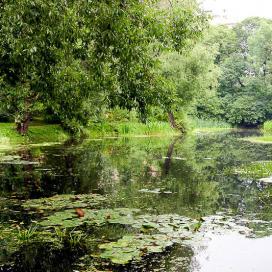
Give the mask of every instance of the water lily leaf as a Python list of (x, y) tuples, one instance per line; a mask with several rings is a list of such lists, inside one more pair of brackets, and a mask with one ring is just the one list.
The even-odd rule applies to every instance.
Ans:
[(142, 235), (131, 235), (125, 236), (121, 239), (116, 242), (109, 243), (100, 245), (99, 248), (105, 250), (97, 256), (100, 258), (107, 259), (114, 264), (119, 264), (124, 265), (136, 260), (141, 260), (143, 257), (153, 253), (161, 253), (174, 244), (167, 236), (159, 234), (155, 235), (146, 235), (140, 234)]
[(100, 205), (105, 202), (106, 202), (106, 197), (96, 194), (85, 194), (81, 195), (56, 195), (52, 197), (48, 198), (35, 199), (27, 200), (22, 206), (26, 209), (42, 210), (51, 211), (55, 211), (65, 209), (79, 208), (92, 207), (96, 207)]

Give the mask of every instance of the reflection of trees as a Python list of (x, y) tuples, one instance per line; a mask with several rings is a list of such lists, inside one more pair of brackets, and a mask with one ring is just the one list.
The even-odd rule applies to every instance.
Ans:
[(25, 148), (17, 151), (16, 155), (20, 158), (13, 161), (11, 156), (11, 162), (2, 164), (0, 166), (3, 172), (2, 176), (0, 177), (1, 183), (0, 191), (3, 196), (7, 196), (8, 194), (12, 194), (23, 197), (35, 197), (38, 192), (40, 191), (41, 187), (41, 177), (40, 173), (35, 171), (36, 166), (33, 164), (36, 162), (41, 161), (41, 157), (32, 153), (31, 150)]
[(164, 165), (164, 175), (168, 175), (169, 173), (172, 157), (174, 149), (174, 147), (176, 143), (179, 139), (180, 138), (175, 138), (169, 146), (168, 149), (165, 160)]
[(272, 146), (253, 144), (249, 142), (239, 140), (239, 138), (248, 136), (249, 131), (243, 131), (240, 133), (216, 134), (212, 136), (199, 138), (197, 142), (198, 160), (199, 162), (204, 157), (211, 157), (212, 160), (206, 162), (205, 171), (210, 171), (213, 179), (217, 182), (219, 195), (218, 204), (220, 207), (232, 212), (241, 216), (250, 217), (254, 214), (255, 217), (263, 217), (262, 201), (260, 197), (260, 193), (263, 189), (256, 183), (251, 180), (247, 180), (234, 173), (235, 168), (256, 161), (271, 160), (271, 156)]
[[(233, 167), (256, 160), (268, 160), (271, 153), (272, 147), (257, 145), (238, 140), (239, 134), (231, 133), (227, 134), (214, 134), (194, 136), (190, 135), (181, 139), (177, 138), (147, 138), (113, 139), (85, 142), (79, 145), (50, 147), (39, 149), (21, 150), (19, 154), (21, 159), (31, 161), (41, 161), (41, 165), (17, 165), (13, 164), (0, 166), (3, 173), (0, 186), (1, 194), (12, 193), (23, 194), (27, 197), (49, 196), (58, 193), (82, 193), (93, 192), (106, 193), (122, 199), (120, 205), (155, 209), (159, 212), (176, 212), (196, 216), (213, 213), (223, 208), (243, 213), (257, 209), (258, 205), (257, 196), (259, 192), (259, 188), (244, 183), (232, 174)], [(160, 188), (161, 194), (154, 194), (138, 192), (142, 189), (152, 190)], [(162, 159), (166, 153), (166, 160)]]
[(165, 252), (162, 254), (155, 255), (134, 267), (130, 268), (130, 272), (144, 271), (148, 271), (152, 272), (159, 271), (173, 271), (186, 272), (191, 271), (191, 264), (194, 260), (194, 252), (192, 248), (186, 245), (177, 245), (169, 251)]

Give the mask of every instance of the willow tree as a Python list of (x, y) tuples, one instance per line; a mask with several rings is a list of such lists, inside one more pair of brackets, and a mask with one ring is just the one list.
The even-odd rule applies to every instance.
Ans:
[(148, 107), (155, 104), (164, 105), (164, 90), (160, 88), (162, 79), (158, 71), (160, 54), (165, 50), (169, 50), (182, 52), (194, 40), (199, 36), (203, 29), (206, 18), (196, 4), (192, 1), (172, 1), (170, 6), (161, 8), (159, 1), (149, 0), (141, 1), (137, 0), (97, 1), (75, 0), (50, 0), (46, 1), (38, 0), (6, 0), (0, 4), (0, 109), (5, 111), (14, 118), (18, 131), (22, 134), (26, 133), (32, 116), (48, 109), (61, 123), (65, 127), (74, 133), (80, 132), (82, 126), (87, 124), (92, 114), (105, 105), (111, 107), (118, 106), (129, 109), (136, 108), (144, 121)]
[(87, 54), (87, 50), (81, 44), (86, 40), (88, 31), (84, 26), (84, 18), (80, 17), (81, 11), (80, 1), (67, 1), (63, 0), (57, 1), (28, 0), (12, 1), (7, 0), (1, 3), (0, 8), (0, 75), (1, 81), (0, 90), (1, 108), (5, 108), (7, 113), (14, 118), (18, 132), (23, 134), (27, 132), (30, 120), (33, 114), (40, 112), (49, 105), (64, 125), (74, 130), (74, 123), (86, 123), (85, 111), (87, 107), (85, 102), (89, 99), (92, 91), (92, 83), (87, 70), (82, 61)]

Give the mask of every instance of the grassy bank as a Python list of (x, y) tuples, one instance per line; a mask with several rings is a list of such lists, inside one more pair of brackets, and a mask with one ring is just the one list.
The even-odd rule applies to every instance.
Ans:
[(170, 123), (164, 122), (150, 122), (146, 124), (141, 123), (137, 122), (104, 122), (106, 123), (101, 123), (90, 126), (87, 131), (88, 137), (92, 138), (101, 137), (129, 136), (144, 136), (165, 135), (179, 135), (180, 131), (172, 129), (169, 124)]
[[(182, 134), (179, 130), (172, 129), (168, 122), (163, 122), (155, 121), (144, 124), (137, 121), (130, 121), (108, 122), (108, 121), (90, 125), (89, 127), (85, 129), (85, 133), (88, 138), (94, 138), (126, 136), (126, 137), (139, 136), (155, 136), (166, 135), (170, 136)], [(64, 131), (59, 125), (50, 125), (39, 122), (35, 122), (30, 125), (29, 131), (26, 136), (22, 136), (17, 133), (12, 123), (0, 123), (0, 149), (5, 149), (16, 145), (49, 143), (62, 142), (69, 139), (69, 134)], [(202, 120), (190, 120), (191, 127), (198, 131), (215, 131), (232, 128), (228, 124), (221, 122)]]
[[(29, 131), (26, 136), (22, 136), (17, 133), (14, 127), (14, 124), (8, 123), (0, 123), (0, 149), (8, 149), (12, 147), (12, 146), (30, 144), (38, 144), (47, 143), (62, 142), (69, 139), (70, 136), (58, 125), (52, 125), (39, 123), (37, 124), (35, 123), (30, 125)], [(87, 137), (92, 138), (110, 137), (123, 136), (142, 136), (165, 135), (176, 135), (180, 134), (180, 132), (171, 128), (169, 124), (165, 122), (152, 122), (145, 124), (137, 122), (113, 122), (111, 123), (102, 123), (91, 126), (85, 130)]]
[(272, 121), (266, 121), (263, 126), (262, 131), (264, 134), (263, 136), (255, 137), (250, 137), (244, 139), (253, 143), (257, 143), (272, 144)]
[(0, 149), (8, 149), (12, 147), (12, 146), (28, 144), (37, 144), (57, 142), (61, 142), (69, 139), (69, 135), (58, 125), (39, 124), (35, 124), (31, 125), (28, 133), (25, 137), (18, 134), (14, 127), (14, 124), (8, 123), (0, 123)]
[(202, 131), (207, 132), (212, 131), (219, 131), (229, 129), (233, 128), (232, 127), (231, 125), (223, 121), (210, 120), (198, 119), (193, 119), (191, 120), (190, 121), (190, 126), (196, 131)]
[(263, 126), (263, 132), (269, 134), (271, 134), (272, 136), (272, 121), (266, 121)]

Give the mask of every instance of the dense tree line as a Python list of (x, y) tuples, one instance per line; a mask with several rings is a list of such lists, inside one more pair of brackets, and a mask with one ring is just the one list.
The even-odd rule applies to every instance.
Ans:
[[(188, 76), (196, 79), (200, 73), (195, 66), (197, 61), (191, 51), (207, 25), (207, 16), (194, 1), (175, 1), (165, 2), (150, 0), (119, 0), (115, 1), (107, 0), (96, 1), (78, 0), (8, 0), (0, 2), (0, 115), (14, 121), (18, 130), (22, 135), (27, 132), (30, 120), (35, 116), (45, 116), (49, 119), (57, 121), (74, 134), (78, 133), (105, 108), (121, 107), (130, 110), (137, 110), (140, 119), (145, 122), (152, 107), (160, 107), (164, 112), (174, 116), (174, 111), (191, 100), (198, 87), (198, 81), (191, 87), (188, 77), (183, 76), (176, 82), (172, 79), (177, 70), (181, 76), (184, 70), (191, 69), (192, 73)], [(172, 62), (177, 64), (167, 72), (167, 63)], [(177, 59), (181, 59), (181, 63), (176, 63)]]
[(11, 120), (15, 122), (18, 133), (26, 134), (30, 121), (37, 116), (49, 121), (57, 122), (73, 134), (81, 134), (83, 128), (92, 122), (103, 119), (105, 112), (118, 108), (136, 112), (139, 120), (145, 122), (152, 119), (169, 120), (172, 127), (183, 128), (183, 117), (188, 113), (203, 119), (222, 119), (234, 125), (243, 126), (257, 126), (272, 117), (272, 79), (271, 75), (272, 63), (272, 20), (258, 18), (249, 18), (233, 27), (223, 26), (209, 26), (207, 13), (203, 12), (195, 1), (117, 0), (119, 1), (55, 0), (44, 1), (40, 0), (8, 0), (0, 3), (0, 120)]
[(258, 18), (249, 18), (233, 27), (223, 26), (212, 27), (205, 38), (205, 44), (217, 47), (217, 52), (215, 56), (215, 64), (220, 70), (220, 75), (218, 79), (218, 87), (217, 92), (210, 93), (209, 100), (203, 97), (199, 99), (196, 105), (198, 117), (223, 119), (234, 125), (249, 127), (257, 126), (272, 118), (272, 20)]

